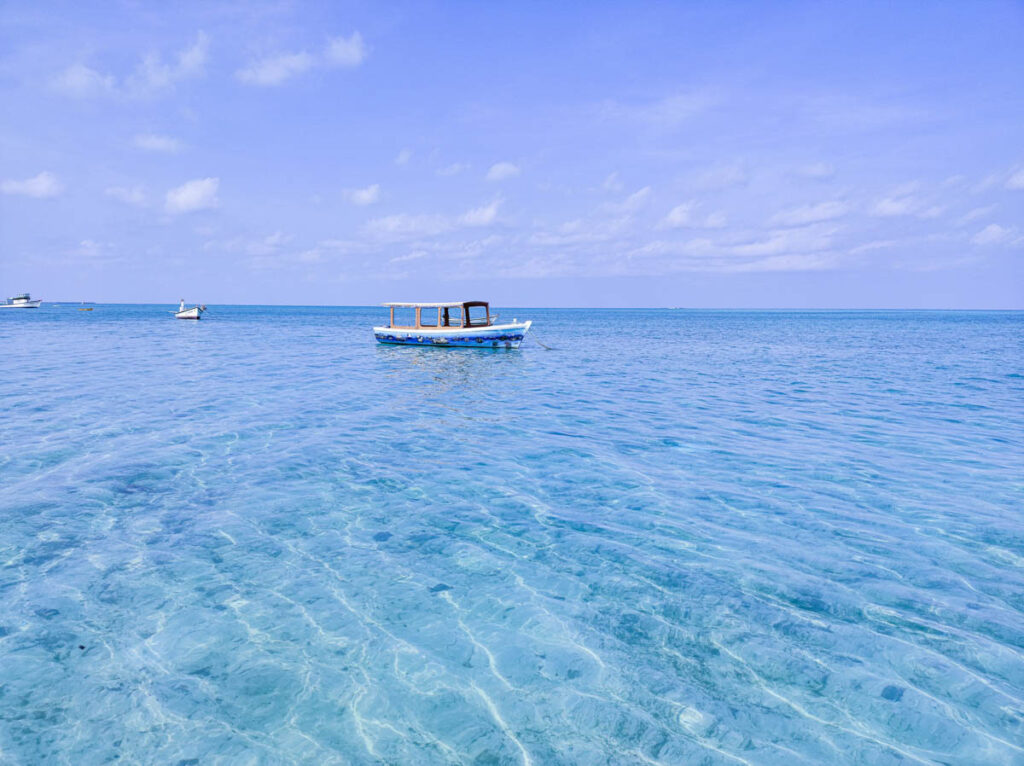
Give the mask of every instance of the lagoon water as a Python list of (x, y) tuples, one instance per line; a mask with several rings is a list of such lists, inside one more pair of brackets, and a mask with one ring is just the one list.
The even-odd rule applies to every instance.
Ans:
[(0, 311), (0, 414), (0, 762), (7, 764), (787, 764), (1022, 764), (1024, 754), (1024, 313), (500, 310), (534, 322), (549, 351), (529, 341), (515, 352), (378, 346), (368, 328), (383, 315), (374, 309), (214, 307), (204, 322), (173, 321), (166, 306), (97, 306), (92, 313), (46, 304), (40, 311)]

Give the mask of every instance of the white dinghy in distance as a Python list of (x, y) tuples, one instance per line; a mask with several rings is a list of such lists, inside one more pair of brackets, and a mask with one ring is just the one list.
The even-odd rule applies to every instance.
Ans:
[[(531, 325), (531, 321), (498, 324), (496, 315), (490, 315), (488, 303), (480, 301), (466, 301), (445, 303), (386, 303), (381, 305), (390, 308), (390, 325), (373, 327), (374, 334), (378, 342), (385, 344), (514, 349), (519, 347)], [(396, 324), (395, 308), (414, 310), (414, 324)]]
[(184, 299), (182, 298), (180, 302), (179, 308), (175, 313), (175, 318), (180, 319), (189, 319), (200, 320), (202, 313), (206, 311), (206, 307), (205, 305), (186, 308)]
[(11, 297), (6, 301), (0, 303), (0, 308), (38, 308), (41, 304), (43, 300), (32, 300), (29, 293), (24, 293)]

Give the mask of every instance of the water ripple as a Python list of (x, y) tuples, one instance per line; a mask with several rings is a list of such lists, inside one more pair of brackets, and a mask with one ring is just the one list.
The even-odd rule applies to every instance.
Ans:
[(528, 311), (554, 352), (527, 343), (518, 353), (378, 347), (368, 331), (377, 313), (361, 309), (222, 308), (208, 323), (170, 322), (158, 306), (100, 306), (88, 314), (61, 307), (0, 315), (0, 338), (11, 371), (0, 386), (6, 428), (0, 438), (0, 762), (21, 763), (598, 764), (1024, 763), (1024, 481), (1024, 317), (1019, 313), (843, 312)]

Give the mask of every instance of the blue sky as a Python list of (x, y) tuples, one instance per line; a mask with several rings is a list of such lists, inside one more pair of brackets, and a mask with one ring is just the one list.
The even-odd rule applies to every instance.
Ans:
[(921, 3), (247, 3), (6, 3), (1, 11), (0, 293), (30, 290), (44, 299), (155, 302), (365, 304), (386, 300), (484, 298), (505, 305), (753, 307), (919, 307), (1024, 308), (1024, 8), (1021, 2)]

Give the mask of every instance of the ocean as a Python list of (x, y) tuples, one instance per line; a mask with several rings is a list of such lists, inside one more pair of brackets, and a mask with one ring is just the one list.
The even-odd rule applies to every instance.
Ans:
[(500, 309), (502, 318), (531, 319), (544, 348), (529, 338), (518, 351), (380, 346), (372, 338), (383, 308), (213, 306), (203, 322), (174, 321), (170, 305), (97, 305), (92, 312), (45, 304), (38, 311), (0, 310), (0, 420), (0, 763), (9, 764), (798, 764), (1024, 764), (1024, 312), (731, 311)]

